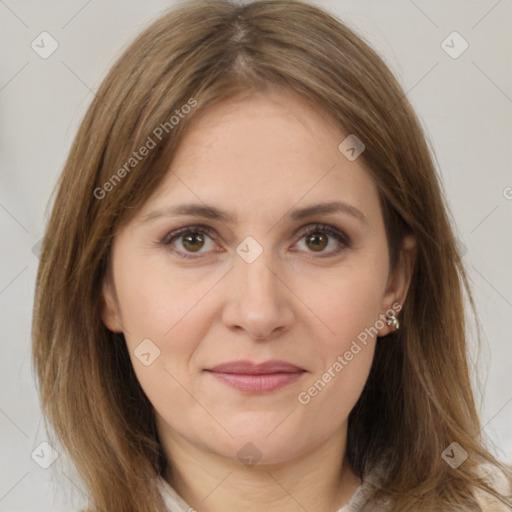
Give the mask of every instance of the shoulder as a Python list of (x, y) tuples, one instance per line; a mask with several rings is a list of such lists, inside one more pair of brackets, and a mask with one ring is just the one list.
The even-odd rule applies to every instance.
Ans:
[[(479, 475), (483, 477), (489, 485), (493, 487), (498, 493), (505, 497), (510, 497), (512, 491), (510, 482), (507, 478), (503, 471), (496, 467), (489, 464), (482, 464), (479, 468)], [(474, 493), (478, 503), (484, 512), (510, 512), (511, 508), (494, 496), (477, 487)]]
[[(378, 498), (375, 492), (378, 485), (374, 485), (386, 474), (386, 464), (383, 462), (373, 467), (372, 470), (365, 475), (364, 483), (358, 491), (364, 491), (364, 501), (368, 501), (364, 510), (370, 512), (392, 512), (393, 508), (392, 498), (389, 496)], [(482, 464), (477, 467), (477, 473), (490, 487), (494, 488), (497, 493), (509, 500), (512, 493), (512, 484), (510, 480), (500, 468), (490, 464)], [(483, 512), (512, 512), (512, 507), (508, 505), (493, 495), (478, 487), (474, 487), (473, 494)], [(348, 508), (346, 512), (352, 512), (352, 508)], [(363, 498), (363, 496), (356, 495), (359, 498)], [(359, 510), (357, 507), (353, 510)]]
[(510, 512), (511, 510), (510, 506), (507, 505), (492, 495), (480, 490), (475, 491), (475, 496), (477, 500), (479, 505), (484, 512)]
[(165, 505), (170, 512), (190, 512), (195, 510), (187, 504), (177, 492), (163, 477), (159, 476), (156, 481), (157, 486), (160, 492)]

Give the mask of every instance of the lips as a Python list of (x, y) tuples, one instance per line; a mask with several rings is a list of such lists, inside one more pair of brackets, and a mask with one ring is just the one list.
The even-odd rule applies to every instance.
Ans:
[(305, 370), (297, 366), (281, 360), (273, 360), (258, 364), (248, 361), (235, 361), (218, 365), (208, 370), (214, 372), (253, 375), (261, 375), (277, 373), (292, 373), (303, 372)]
[(305, 369), (284, 361), (275, 360), (258, 364), (248, 361), (236, 361), (218, 365), (206, 371), (223, 383), (239, 391), (251, 393), (262, 393), (274, 391), (290, 384), (298, 380), (306, 371)]

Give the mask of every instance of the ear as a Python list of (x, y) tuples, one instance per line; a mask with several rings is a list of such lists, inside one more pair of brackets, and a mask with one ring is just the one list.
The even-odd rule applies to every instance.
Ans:
[[(385, 319), (386, 311), (394, 309), (396, 317), (397, 316), (405, 301), (413, 272), (416, 259), (417, 249), (417, 241), (413, 234), (406, 236), (403, 241), (403, 247), (401, 250), (398, 261), (393, 273), (389, 277), (382, 305), (382, 309), (381, 318)], [(394, 330), (394, 326), (385, 324), (383, 328), (379, 329), (378, 336), (381, 337), (386, 335)]]
[(102, 299), (101, 314), (102, 320), (106, 327), (111, 331), (121, 333), (123, 332), (117, 297), (113, 285), (108, 276), (105, 276), (102, 287)]

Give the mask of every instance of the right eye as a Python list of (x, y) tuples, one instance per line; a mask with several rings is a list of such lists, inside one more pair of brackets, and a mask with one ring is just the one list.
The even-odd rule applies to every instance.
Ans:
[[(167, 234), (161, 242), (161, 244), (167, 247), (175, 254), (184, 258), (198, 258), (198, 257), (208, 251), (199, 252), (205, 245), (205, 239), (207, 238), (214, 239), (213, 231), (209, 228), (205, 226), (188, 226), (171, 232)], [(181, 247), (176, 248), (176, 241)], [(198, 254), (199, 256), (195, 256), (194, 254)]]

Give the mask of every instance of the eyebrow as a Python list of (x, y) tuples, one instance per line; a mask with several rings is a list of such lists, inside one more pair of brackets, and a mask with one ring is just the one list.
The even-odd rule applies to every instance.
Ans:
[[(218, 220), (227, 224), (235, 224), (238, 217), (229, 211), (204, 204), (198, 203), (192, 203), (190, 204), (183, 204), (153, 211), (142, 218), (141, 223), (147, 223), (161, 217), (167, 217), (187, 215), (201, 217), (213, 220)], [(317, 215), (335, 213), (345, 213), (355, 218), (367, 226), (369, 226), (368, 220), (361, 210), (352, 205), (342, 201), (335, 201), (315, 204), (301, 208), (294, 209), (285, 215), (294, 221), (301, 220)]]

